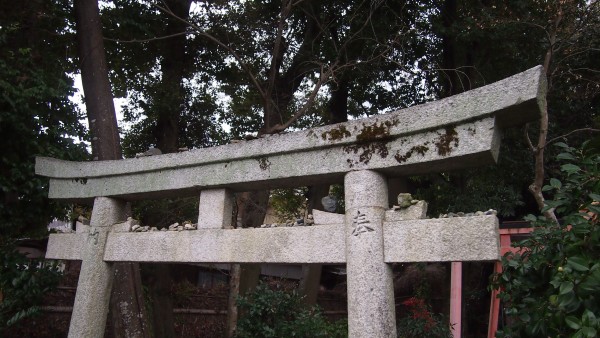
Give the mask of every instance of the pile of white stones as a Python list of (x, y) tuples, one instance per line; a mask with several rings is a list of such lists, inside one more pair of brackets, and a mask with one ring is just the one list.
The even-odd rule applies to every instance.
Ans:
[(441, 214), (437, 217), (439, 218), (443, 218), (464, 217), (482, 216), (487, 215), (497, 215), (497, 211), (493, 209), (490, 209), (486, 211), (479, 211), (467, 213), (463, 212), (452, 213), (452, 212), (445, 214)]
[(159, 229), (157, 227), (143, 226), (141, 225), (139, 220), (136, 220), (129, 217), (126, 223), (129, 232), (142, 232), (165, 231), (176, 231), (193, 230), (197, 230), (197, 224), (193, 223), (190, 221), (185, 221), (181, 224), (177, 222), (172, 224), (167, 227)]
[(305, 218), (300, 217), (295, 220), (290, 219), (283, 223), (262, 224), (259, 228), (264, 228), (285, 227), (306, 226), (310, 226), (314, 225), (314, 219), (312, 214), (308, 214)]

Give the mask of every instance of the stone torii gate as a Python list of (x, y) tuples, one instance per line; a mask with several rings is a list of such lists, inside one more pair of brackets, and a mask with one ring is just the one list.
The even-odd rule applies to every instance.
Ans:
[[(301, 263), (346, 264), (347, 272), (349, 337), (396, 337), (394, 298), (390, 262), (494, 261), (499, 259), (498, 222), (494, 215), (437, 219), (420, 219), (421, 209), (412, 216), (389, 211), (387, 178), (452, 170), (494, 163), (497, 159), (502, 129), (538, 119), (545, 95), (545, 76), (540, 66), (498, 82), (445, 99), (374, 117), (292, 133), (268, 136), (262, 139), (175, 154), (103, 162), (70, 162), (47, 158), (37, 158), (36, 173), (50, 178), (49, 198), (94, 203), (90, 226), (75, 233), (50, 235), (46, 258), (73, 260), (83, 260), (68, 337), (103, 337), (112, 282), (112, 263), (124, 261), (156, 262), (251, 263)], [(329, 224), (304, 227), (254, 229), (231, 229), (233, 192), (343, 182), (345, 189), (345, 215)], [(126, 201), (191, 195), (200, 196), (198, 230), (184, 231), (130, 232), (130, 223), (126, 222)]]

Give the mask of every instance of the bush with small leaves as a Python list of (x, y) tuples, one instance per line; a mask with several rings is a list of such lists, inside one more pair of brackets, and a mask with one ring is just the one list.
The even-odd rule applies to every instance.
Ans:
[(561, 178), (552, 178), (542, 190), (547, 194), (551, 194), (552, 199), (547, 201), (544, 211), (553, 209), (561, 220), (559, 225), (542, 217), (528, 216), (527, 218), (535, 228), (530, 237), (516, 245), (522, 249), (519, 253), (509, 253), (502, 258), (503, 272), (494, 278), (493, 286), (501, 290), (499, 296), (504, 304), (508, 322), (505, 328), (497, 333), (497, 337), (515, 337), (519, 336), (540, 337), (597, 337), (600, 333), (600, 227), (598, 215), (600, 211), (600, 154), (586, 144), (579, 150), (560, 142), (561, 153), (557, 157), (562, 164), (560, 168), (562, 174)]
[(263, 337), (329, 337), (347, 337), (347, 325), (345, 321), (339, 321), (331, 323), (324, 318), (320, 310), (316, 307), (310, 308), (302, 303), (302, 297), (293, 291), (272, 290), (266, 283), (260, 283), (254, 291), (245, 296), (238, 298), (238, 305), (241, 317), (238, 321), (236, 331), (236, 337), (240, 338)]
[(27, 258), (22, 254), (16, 251), (14, 243), (3, 243), (0, 246), (0, 293), (3, 297), (0, 301), (0, 334), (5, 329), (17, 323), (21, 320), (39, 313), (39, 304), (46, 293), (54, 288), (58, 283), (61, 274), (56, 264), (52, 263), (43, 262), (39, 260), (31, 260)]

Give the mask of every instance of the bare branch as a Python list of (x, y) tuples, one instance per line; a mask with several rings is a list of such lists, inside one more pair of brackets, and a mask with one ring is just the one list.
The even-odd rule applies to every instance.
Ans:
[(287, 121), (282, 125), (277, 125), (272, 127), (267, 133), (275, 133), (280, 132), (286, 129), (290, 126), (308, 111), (308, 110), (312, 105), (321, 87), (333, 73), (336, 66), (337, 66), (337, 62), (336, 62), (325, 71), (321, 68), (319, 79), (315, 85), (306, 103)]
[[(545, 206), (545, 197), (543, 196), (542, 189), (545, 177), (544, 160), (544, 153), (548, 132), (549, 120), (546, 97), (544, 100), (542, 107), (542, 115), (541, 113), (539, 132), (537, 145), (534, 150), (535, 160), (534, 182), (529, 187), (529, 189), (537, 203), (539, 209), (542, 210)], [(563, 13), (562, 8), (559, 8), (557, 15), (554, 21), (554, 25), (549, 37), (549, 46), (546, 53), (543, 66), (548, 75), (553, 55), (555, 50), (559, 25), (563, 17)], [(545, 210), (544, 214), (547, 218), (557, 224), (559, 224), (558, 220), (553, 210), (555, 209)]]
[(536, 149), (532, 143), (532, 142), (529, 136), (528, 130), (529, 124), (527, 123), (524, 127), (523, 131), (524, 133), (524, 137), (528, 146), (531, 151), (535, 154), (536, 150)]
[(546, 146), (549, 144), (554, 142), (560, 139), (564, 139), (569, 136), (575, 133), (584, 132), (600, 132), (600, 129), (588, 128), (580, 128), (582, 129), (577, 129), (572, 131), (568, 133), (554, 138), (546, 142)]
[(106, 38), (105, 36), (104, 40), (109, 41), (120, 43), (142, 43), (160, 40), (167, 39), (179, 36), (188, 34), (189, 33), (184, 31), (184, 32), (177, 33), (169, 35), (150, 38), (144, 39), (137, 39), (125, 40)]
[[(291, 10), (292, 2), (289, 0), (287, 1), (283, 0), (282, 6), (275, 39), (273, 50), (271, 57), (271, 63), (267, 87), (265, 91), (265, 100), (268, 101), (266, 109), (275, 109), (280, 116), (282, 114), (272, 100), (272, 94), (274, 89), (276, 77), (277, 77), (279, 66), (281, 64), (280, 55), (282, 47), (283, 33), (285, 22)], [(265, 114), (271, 113), (270, 111), (266, 111)], [(271, 126), (266, 126), (267, 131)]]

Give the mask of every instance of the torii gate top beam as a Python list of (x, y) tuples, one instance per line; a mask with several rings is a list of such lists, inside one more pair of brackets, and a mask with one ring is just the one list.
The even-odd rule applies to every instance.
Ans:
[(194, 150), (182, 153), (113, 161), (89, 162), (72, 162), (40, 157), (36, 162), (36, 173), (51, 178), (49, 198), (85, 201), (101, 196), (137, 199), (192, 195), (203, 189), (225, 187), (237, 190), (250, 190), (340, 181), (346, 172), (359, 169), (379, 170), (390, 176), (395, 176), (456, 169), (491, 163), (497, 159), (500, 135), (498, 129), (521, 124), (537, 119), (545, 101), (546, 84), (542, 66), (538, 66), (508, 78), (452, 97), (386, 114), (313, 129), (267, 137), (247, 142)]

